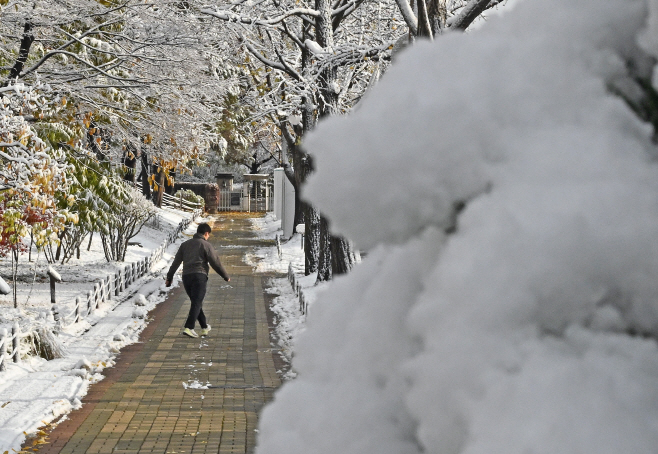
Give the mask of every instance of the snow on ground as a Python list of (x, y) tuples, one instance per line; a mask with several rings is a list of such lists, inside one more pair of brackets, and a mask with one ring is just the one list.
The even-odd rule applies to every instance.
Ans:
[[(449, 33), (431, 43), (421, 42), (403, 52), (352, 115), (324, 120), (303, 145), (315, 156), (316, 168), (304, 195), (332, 220), (332, 226), (370, 252), (366, 260), (347, 276), (337, 278), (316, 301), (295, 344), (293, 365), (299, 376), (283, 386), (261, 414), (257, 453), (491, 454), (559, 453), (583, 454), (655, 453), (658, 440), (658, 170), (651, 128), (641, 123), (610, 87), (633, 87), (629, 62), (654, 64), (641, 50), (658, 55), (658, 0), (536, 0), (517, 3), (515, 8), (468, 34)], [(458, 215), (459, 201), (467, 205)]]
[[(275, 247), (258, 248), (253, 254), (247, 254), (245, 259), (246, 263), (254, 267), (256, 272), (267, 273), (265, 272), (287, 273), (289, 264), (291, 264), (296, 273), (303, 273), (304, 267), (304, 260), (302, 244), (302, 236), (299, 234), (295, 234), (289, 239), (280, 239), (280, 251)], [(259, 238), (275, 240), (274, 239), (283, 235), (281, 228), (281, 221), (276, 219), (275, 215), (270, 212), (263, 217), (253, 218), (250, 219), (256, 234)]]
[[(164, 274), (181, 240), (176, 244), (170, 245), (162, 259), (154, 265), (150, 273), (139, 279), (115, 300), (102, 306), (82, 322), (64, 326), (58, 337), (65, 352), (64, 357), (48, 361), (37, 357), (27, 357), (19, 364), (8, 363), (7, 371), (0, 373), (0, 452), (14, 449), (18, 450), (25, 438), (24, 432), (32, 434), (40, 427), (80, 406), (90, 384), (101, 380), (103, 369), (114, 364), (114, 359), (122, 347), (135, 342), (146, 324), (146, 314), (165, 299), (168, 291), (180, 284), (177, 276), (170, 288), (164, 287)], [(70, 307), (76, 296), (84, 296), (92, 287), (94, 282), (114, 272), (120, 264), (105, 262), (99, 238), (92, 242), (91, 252), (84, 251), (80, 260), (72, 259), (68, 265), (54, 265), (64, 280), (57, 288), (58, 305)], [(19, 287), (19, 309), (15, 310), (11, 299), (1, 296), (0, 328), (9, 328), (16, 320), (23, 327), (47, 324), (53, 325), (50, 310), (50, 293), (46, 283), (32, 285), (24, 284)], [(182, 220), (191, 215), (175, 210), (158, 210), (158, 219), (146, 227), (132, 240), (140, 243), (141, 247), (131, 246), (126, 256), (126, 262), (141, 260), (162, 244), (165, 234), (175, 229)], [(38, 279), (42, 280), (48, 265), (42, 260), (30, 265), (21, 257), (21, 266), (31, 266), (29, 272), (25, 270), (20, 275), (34, 274), (35, 265)], [(189, 238), (197, 229), (193, 222), (183, 233), (182, 238)], [(7, 265), (0, 261), (0, 271), (7, 281)]]
[[(290, 265), (307, 303), (309, 313), (318, 295), (327, 287), (327, 283), (315, 286), (317, 272), (304, 277), (304, 254), (301, 235), (295, 233), (291, 239), (281, 241), (280, 247), (281, 255), (276, 246), (258, 249), (252, 254), (247, 254), (245, 261), (258, 272), (270, 272), (287, 273)], [(277, 296), (272, 302), (271, 308), (275, 315), (275, 334), (277, 343), (283, 359), (290, 363), (294, 354), (296, 341), (305, 328), (305, 316), (300, 309), (299, 297), (293, 288), (287, 277), (283, 278), (272, 278), (266, 291)], [(276, 219), (273, 213), (267, 213), (265, 217), (250, 219), (257, 235), (261, 238), (272, 239), (282, 236), (281, 221)], [(282, 378), (291, 379), (297, 375), (292, 367)]]

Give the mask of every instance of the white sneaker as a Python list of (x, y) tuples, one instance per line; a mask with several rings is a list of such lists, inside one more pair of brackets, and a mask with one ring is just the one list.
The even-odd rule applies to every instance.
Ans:
[(200, 335), (203, 336), (207, 336), (211, 330), (211, 326), (209, 325), (206, 326), (208, 327), (200, 329)]
[(183, 334), (193, 338), (197, 338), (198, 336), (198, 334), (192, 329), (186, 328), (183, 330)]

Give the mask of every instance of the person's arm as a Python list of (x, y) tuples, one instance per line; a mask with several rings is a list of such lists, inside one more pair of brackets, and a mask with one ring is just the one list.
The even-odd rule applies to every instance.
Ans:
[(165, 283), (166, 287), (170, 287), (175, 273), (183, 260), (183, 254), (180, 246), (176, 254), (167, 274)]
[(212, 245), (208, 244), (206, 249), (207, 253), (208, 263), (225, 281), (229, 282), (230, 278), (222, 265), (218, 254), (212, 246)]

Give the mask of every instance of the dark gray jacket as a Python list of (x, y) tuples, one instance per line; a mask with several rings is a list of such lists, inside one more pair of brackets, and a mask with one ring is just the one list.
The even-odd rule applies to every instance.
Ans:
[(197, 273), (209, 274), (209, 264), (225, 281), (230, 278), (221, 263), (218, 254), (210, 243), (204, 238), (202, 234), (196, 233), (193, 238), (182, 243), (176, 254), (167, 274), (167, 280), (171, 281), (182, 261), (183, 265), (182, 275)]

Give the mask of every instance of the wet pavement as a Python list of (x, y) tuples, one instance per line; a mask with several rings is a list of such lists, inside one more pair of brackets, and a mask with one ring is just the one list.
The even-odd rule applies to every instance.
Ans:
[(118, 357), (116, 366), (105, 370), (106, 379), (91, 387), (81, 409), (73, 412), (49, 434), (49, 443), (41, 446), (38, 453), (49, 454), (172, 453), (252, 453), (255, 447), (258, 413), (282, 383), (276, 370), (281, 368), (280, 359), (270, 344), (271, 316), (268, 312), (267, 303), (271, 297), (264, 290), (268, 276), (253, 273), (252, 268), (243, 262), (244, 254), (257, 247), (272, 246), (274, 242), (255, 238), (247, 214), (219, 214), (213, 217), (211, 241), (219, 251), (224, 265), (232, 280), (228, 283), (211, 270), (204, 309), (212, 329), (208, 337), (194, 339), (180, 335), (189, 307), (189, 301), (181, 286), (171, 291), (167, 299), (150, 314), (152, 320), (143, 332), (139, 343), (124, 348)]

